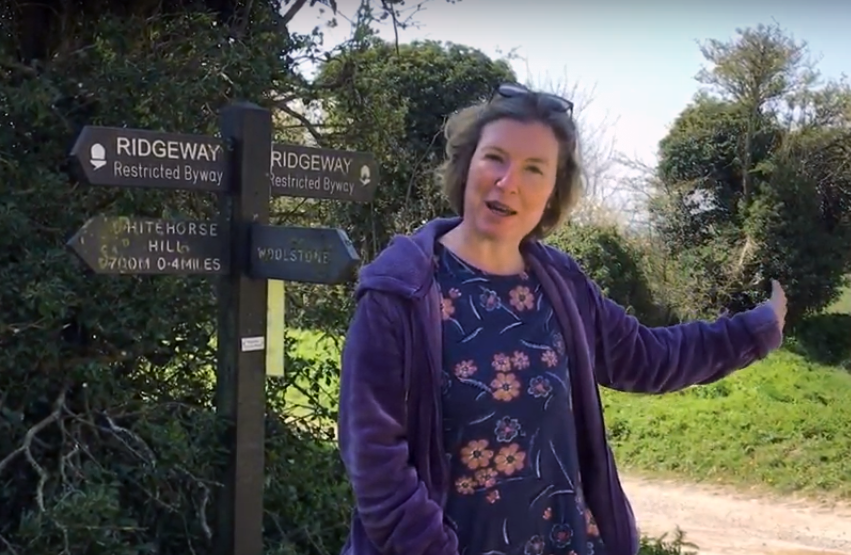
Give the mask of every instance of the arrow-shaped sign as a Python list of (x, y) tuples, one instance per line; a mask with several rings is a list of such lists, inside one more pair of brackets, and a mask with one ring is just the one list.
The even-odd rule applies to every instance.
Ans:
[[(127, 187), (142, 187), (223, 192), (224, 161), (223, 143), (218, 139), (210, 136), (156, 132), (149, 130), (86, 126), (79, 135), (71, 152), (75, 166), (88, 184)], [(378, 181), (378, 165), (374, 156), (369, 153), (328, 149), (285, 144), (272, 144), (270, 176), (271, 195), (363, 202), (372, 201)]]
[(251, 233), (250, 262), (249, 274), (254, 278), (324, 284), (335, 284), (343, 282), (348, 278), (360, 259), (344, 230), (333, 228), (316, 228), (255, 225)]
[(75, 235), (68, 241), (68, 245), (81, 260), (98, 274), (153, 274), (157, 275), (178, 274), (224, 274), (228, 269), (228, 242), (219, 234), (218, 224), (214, 222), (153, 219), (148, 218), (96, 216), (87, 221)]

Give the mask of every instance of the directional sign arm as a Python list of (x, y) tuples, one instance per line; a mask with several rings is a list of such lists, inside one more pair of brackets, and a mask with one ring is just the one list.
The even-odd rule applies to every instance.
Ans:
[(70, 153), (72, 164), (79, 178), (92, 185), (192, 190), (222, 192), (223, 148), (219, 138), (205, 136), (157, 132), (147, 130), (92, 126), (86, 126), (79, 135)]
[(100, 215), (89, 219), (67, 243), (73, 252), (90, 268), (99, 274), (166, 275), (184, 274), (213, 275), (227, 273), (229, 266), (228, 253), (224, 237), (219, 236), (217, 222), (174, 220), (128, 217), (109, 217)]
[[(73, 168), (80, 179), (91, 185), (191, 190), (224, 193), (227, 185), (224, 181), (224, 146), (220, 139), (215, 137), (112, 127), (85, 126), (77, 138), (70, 153)], [(272, 148), (270, 168), (270, 191), (273, 196), (287, 196), (360, 202), (372, 201), (379, 179), (379, 167), (375, 156), (370, 153), (329, 149), (287, 144), (274, 144)]]
[(359, 261), (359, 257), (345, 231), (334, 228), (315, 228), (257, 225), (252, 227), (251, 242), (250, 265), (249, 273), (252, 277), (288, 281), (323, 284), (335, 284), (345, 282)]

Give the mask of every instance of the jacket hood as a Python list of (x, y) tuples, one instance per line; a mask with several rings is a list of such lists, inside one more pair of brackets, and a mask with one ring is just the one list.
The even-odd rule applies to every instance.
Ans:
[[(410, 235), (396, 235), (385, 249), (371, 262), (361, 268), (356, 289), (356, 298), (360, 298), (367, 290), (377, 290), (411, 299), (421, 297), (428, 292), (434, 273), (434, 259), (435, 243), (438, 238), (458, 225), (461, 221), (461, 217), (439, 218), (430, 221)], [(524, 242), (522, 249), (525, 256), (532, 256), (545, 265), (559, 266), (566, 276), (583, 274), (573, 258), (560, 251), (538, 241)]]
[(371, 262), (361, 268), (355, 296), (359, 298), (368, 290), (377, 290), (410, 298), (418, 298), (426, 294), (433, 276), (434, 249), (436, 240), (461, 222), (461, 218), (439, 218), (430, 221), (411, 235), (396, 235), (385, 249)]

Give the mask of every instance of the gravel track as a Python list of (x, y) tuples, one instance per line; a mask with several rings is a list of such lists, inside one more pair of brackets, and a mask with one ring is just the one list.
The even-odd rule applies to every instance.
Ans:
[(677, 526), (687, 534), (685, 540), (698, 545), (700, 555), (774, 555), (813, 555), (834, 554), (851, 555), (851, 506), (816, 502), (750, 493), (725, 488), (630, 477), (625, 477), (622, 481), (634, 510), (639, 528), (643, 534), (654, 536), (673, 531)]

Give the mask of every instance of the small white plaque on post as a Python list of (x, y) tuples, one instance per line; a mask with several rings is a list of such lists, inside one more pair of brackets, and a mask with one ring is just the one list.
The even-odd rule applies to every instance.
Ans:
[(257, 336), (255, 337), (247, 337), (241, 338), (241, 350), (244, 352), (260, 351), (265, 349), (265, 336)]

